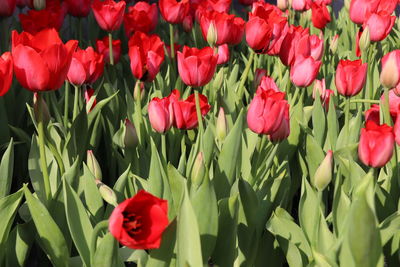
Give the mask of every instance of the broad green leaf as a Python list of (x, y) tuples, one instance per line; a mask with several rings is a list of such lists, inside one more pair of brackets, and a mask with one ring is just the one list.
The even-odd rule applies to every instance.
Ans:
[(320, 146), (322, 147), (324, 143), (325, 139), (325, 131), (326, 121), (324, 109), (321, 103), (320, 97), (318, 93), (315, 98), (314, 103), (312, 115), (313, 131), (315, 139)]
[(328, 130), (327, 134), (331, 145), (331, 149), (334, 149), (336, 146), (336, 144), (338, 136), (338, 123), (335, 105), (334, 104), (333, 98), (330, 98), (329, 104), (329, 108), (327, 116), (327, 124)]
[(118, 250), (118, 244), (116, 240), (111, 233), (107, 233), (101, 240), (98, 246), (94, 255), (93, 264), (91, 265), (86, 265), (89, 266), (117, 266)]
[(116, 194), (118, 203), (122, 202), (124, 199), (124, 190), (126, 186), (128, 177), (129, 177), (129, 174), (131, 166), (130, 164), (125, 171), (126, 172), (122, 173), (115, 183), (113, 189)]
[(171, 266), (170, 262), (173, 257), (174, 251), (176, 244), (176, 222), (174, 219), (169, 225), (163, 233), (160, 248), (151, 250), (147, 261), (146, 267), (167, 267)]
[(397, 213), (395, 213), (388, 217), (379, 225), (382, 243), (382, 246), (386, 246), (385, 245), (395, 234), (399, 233), (400, 227), (400, 214), (396, 212)]
[(7, 245), (6, 253), (6, 266), (11, 266), (15, 267), (24, 266), (29, 255), (29, 252), (31, 248), (32, 244), (34, 240), (34, 231), (33, 227), (34, 227), (32, 222), (28, 223), (16, 225), (9, 237)]
[(34, 189), (38, 198), (43, 202), (46, 198), (44, 190), (44, 186), (43, 175), (41, 171), (40, 163), (39, 148), (36, 137), (37, 136), (33, 135), (32, 140), (30, 151), (29, 153), (28, 164), (29, 175), (31, 180), (32, 186)]
[(84, 175), (79, 179), (83, 179), (84, 189), (85, 203), (88, 210), (91, 216), (92, 221), (96, 224), (103, 219), (104, 209), (104, 203), (102, 198), (100, 194), (93, 175), (84, 163)]
[(14, 146), (13, 139), (11, 139), (6, 151), (5, 152), (2, 158), (0, 165), (0, 198), (5, 196), (9, 194), (10, 192), (13, 174), (14, 164)]
[(315, 173), (320, 164), (325, 157), (325, 153), (323, 151), (321, 147), (315, 139), (311, 135), (307, 135), (306, 144), (306, 159), (310, 176), (311, 181), (312, 181)]
[(169, 205), (170, 209), (174, 208), (175, 209), (175, 213), (177, 213), (180, 207), (184, 194), (184, 190), (186, 186), (186, 181), (187, 181), (175, 168), (175, 167), (170, 164), (169, 163), (167, 169), (168, 181), (171, 189), (171, 193), (173, 200), (173, 205)]

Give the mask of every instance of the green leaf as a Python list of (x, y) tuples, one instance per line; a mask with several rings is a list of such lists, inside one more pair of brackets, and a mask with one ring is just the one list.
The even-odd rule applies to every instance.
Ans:
[[(89, 112), (87, 116), (88, 123), (89, 127), (93, 122), (96, 117), (100, 112), (102, 108), (106, 105), (118, 95), (119, 91), (116, 91), (115, 93), (108, 97), (98, 102), (91, 112)], [(110, 85), (108, 84), (104, 84), (105, 87)], [(85, 112), (86, 114), (86, 111)]]
[(168, 180), (171, 189), (171, 193), (173, 200), (173, 205), (169, 205), (169, 208), (173, 208), (175, 209), (175, 213), (177, 213), (180, 208), (180, 205), (182, 202), (184, 194), (184, 190), (186, 187), (186, 182), (187, 180), (176, 170), (174, 166), (169, 163), (167, 168)]
[(72, 238), (77, 249), (82, 258), (83, 262), (88, 266), (90, 266), (90, 245), (93, 228), (91, 224), (86, 211), (78, 195), (74, 192), (69, 183), (64, 180), (63, 184), (64, 190), (64, 197), (66, 217)]
[(113, 187), (113, 189), (116, 194), (118, 203), (122, 202), (125, 199), (124, 194), (124, 190), (126, 186), (131, 166), (130, 164), (125, 171), (126, 172), (122, 173), (115, 183)]
[(329, 104), (329, 108), (327, 116), (327, 124), (328, 130), (327, 134), (331, 145), (331, 149), (334, 149), (336, 146), (336, 144), (338, 136), (338, 123), (336, 111), (333, 98), (330, 98)]
[(24, 194), (33, 220), (40, 240), (40, 244), (54, 266), (68, 266), (69, 252), (66, 244), (65, 239), (61, 231), (53, 219), (44, 205), (37, 199), (33, 196), (27, 187), (24, 187)]
[(5, 196), (9, 194), (10, 192), (13, 174), (14, 162), (14, 154), (13, 139), (11, 139), (6, 151), (5, 152), (2, 158), (0, 165), (0, 198)]
[(95, 178), (86, 165), (84, 163), (84, 175), (79, 179), (83, 179), (84, 189), (85, 203), (88, 210), (95, 225), (103, 219), (104, 209), (104, 203), (97, 186), (95, 180)]
[(382, 246), (386, 246), (385, 245), (394, 235), (399, 233), (400, 227), (400, 214), (397, 212), (388, 217), (379, 225), (382, 243)]
[(325, 139), (325, 130), (326, 122), (324, 109), (321, 103), (319, 94), (317, 94), (315, 98), (314, 103), (312, 115), (313, 130), (314, 136), (317, 142), (320, 146), (323, 146)]
[(307, 135), (306, 144), (306, 152), (307, 150), (306, 158), (311, 181), (312, 181), (315, 173), (320, 164), (323, 160), (325, 158), (325, 154), (322, 149), (321, 147), (315, 139), (311, 135)]
[(6, 254), (7, 252), (6, 259), (6, 266), (25, 266), (26, 261), (28, 257), (30, 249), (34, 240), (34, 233), (33, 224), (31, 221), (30, 223), (20, 224), (16, 225), (16, 226), (11, 233), (8, 239), (7, 247)]
[(107, 233), (101, 240), (97, 248), (94, 256), (93, 263), (92, 265), (88, 265), (86, 266), (117, 266), (118, 248), (118, 243), (111, 233)]
[(29, 153), (28, 164), (29, 175), (32, 183), (32, 186), (34, 189), (38, 198), (43, 202), (47, 199), (46, 198), (44, 190), (44, 183), (39, 160), (40, 158), (39, 152), (39, 148), (37, 143), (37, 139), (35, 135), (33, 135), (32, 139), (31, 148)]
[(169, 225), (163, 233), (160, 248), (152, 250), (150, 252), (146, 267), (167, 267), (171, 266), (170, 263), (174, 255), (174, 250), (176, 243), (176, 220), (173, 220)]

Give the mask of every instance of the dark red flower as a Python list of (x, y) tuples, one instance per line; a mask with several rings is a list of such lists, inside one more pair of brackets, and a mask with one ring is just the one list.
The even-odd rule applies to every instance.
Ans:
[(0, 6), (0, 17), (7, 16), (7, 17), (12, 15), (16, 6), (16, 0), (2, 0)]
[(91, 4), (92, 0), (64, 0), (65, 4), (66, 3), (68, 11), (69, 14), (76, 17), (85, 17), (89, 15), (91, 8)]
[(92, 4), (92, 9), (96, 20), (100, 27), (101, 28), (106, 31), (111, 32), (119, 29), (122, 23), (124, 16), (125, 8), (126, 4), (123, 0), (117, 3), (112, 0), (99, 1), (101, 0), (95, 0)]
[(124, 25), (126, 34), (129, 38), (135, 31), (140, 31), (146, 33), (153, 31), (156, 27), (158, 22), (158, 12), (157, 5), (154, 3), (151, 5), (145, 2), (141, 1), (130, 7), (124, 17)]
[(96, 52), (94, 50), (92, 47), (88, 47), (85, 51), (79, 48), (74, 52), (70, 67), (67, 75), (69, 82), (75, 85), (81, 85), (85, 83), (93, 84), (103, 73), (104, 69), (104, 59), (103, 55)]
[(12, 82), (13, 74), (13, 62), (12, 57), (10, 52), (5, 52), (4, 54), (0, 56), (0, 96), (2, 96), (6, 93), (7, 93), (10, 88)]
[[(109, 56), (109, 38), (110, 37), (106, 36), (102, 39), (100, 39), (96, 40), (96, 50), (104, 56), (105, 62), (110, 63)], [(114, 63), (117, 64), (119, 61), (121, 53), (121, 41), (119, 40), (114, 40), (113, 38), (112, 42), (113, 52)]]
[(326, 24), (330, 22), (331, 20), (331, 18), (328, 10), (324, 2), (318, 3), (314, 2), (311, 7), (312, 9), (312, 22), (314, 26), (315, 27), (322, 30), (323, 29), (325, 28)]
[(135, 196), (120, 203), (113, 211), (109, 219), (109, 230), (114, 237), (123, 245), (133, 249), (158, 249), (161, 243), (162, 234), (168, 225), (168, 202), (153, 195), (141, 189)]
[(177, 24), (182, 23), (185, 18), (188, 14), (189, 12), (190, 4), (189, 0), (184, 0), (180, 1), (174, 0), (160, 0), (159, 2), (159, 6), (160, 12), (164, 19), (166, 21), (172, 24)]

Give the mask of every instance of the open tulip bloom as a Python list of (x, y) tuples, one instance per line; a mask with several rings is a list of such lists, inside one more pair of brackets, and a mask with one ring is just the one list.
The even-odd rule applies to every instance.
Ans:
[(0, 0), (0, 266), (192, 266), (235, 266), (268, 267), (293, 266), (370, 267), (399, 266), (400, 192), (400, 24), (396, 22), (398, 0), (345, 0), (342, 7), (330, 0), (278, 0), (276, 4), (261, 0), (168, 0), (152, 1), (114, 0)]

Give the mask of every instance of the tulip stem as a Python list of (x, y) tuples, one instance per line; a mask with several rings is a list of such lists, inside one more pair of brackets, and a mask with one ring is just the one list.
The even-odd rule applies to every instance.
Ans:
[(109, 57), (110, 65), (114, 65), (113, 49), (113, 44), (112, 46), (113, 39), (111, 31), (109, 34), (108, 32), (109, 40)]
[(67, 128), (68, 120), (68, 113), (69, 103), (70, 89), (70, 85), (68, 81), (66, 81), (65, 84), (65, 91), (64, 108), (64, 127)]
[(389, 89), (385, 87), (384, 88), (384, 101), (382, 106), (383, 108), (383, 113), (384, 123), (385, 123), (390, 126), (392, 125), (392, 123), (390, 113), (389, 95)]
[(345, 128), (347, 139), (348, 141), (349, 129), (349, 123), (350, 115), (349, 117), (350, 109), (350, 98), (348, 97), (346, 97), (345, 108)]
[(199, 129), (200, 133), (203, 133), (204, 128), (203, 127), (202, 115), (201, 114), (200, 101), (199, 97), (198, 92), (199, 91), (195, 90), (195, 96), (196, 112), (198, 121)]
[(162, 154), (164, 158), (165, 162), (167, 162), (166, 144), (166, 133), (162, 133), (164, 134), (161, 134), (161, 140)]
[(45, 150), (45, 138), (44, 125), (42, 100), (39, 98), (43, 97), (39, 91), (37, 95), (38, 99), (38, 119), (37, 123), (38, 131), (39, 146), (40, 160), (41, 168), (43, 176), (43, 179), (44, 189), (47, 205), (51, 199), (52, 193), (51, 195), (50, 181), (48, 172), (47, 165)]
[(75, 120), (79, 112), (79, 87), (75, 85), (74, 84), (75, 91), (74, 102), (73, 117), (73, 121)]
[(174, 26), (171, 24), (169, 24), (170, 42), (171, 61), (171, 77), (170, 86), (175, 86), (176, 65), (175, 56), (174, 37)]
[(141, 93), (140, 84), (140, 80), (137, 80), (135, 86), (137, 86), (139, 87), (137, 91), (137, 97), (135, 100), (136, 107), (138, 111), (138, 128), (136, 129), (138, 132), (138, 136), (139, 144), (142, 144), (143, 137), (142, 136), (143, 133), (142, 129), (143, 129), (142, 125), (143, 125), (142, 113), (141, 98), (142, 100)]
[(247, 63), (244, 71), (241, 77), (237, 92), (238, 92), (238, 95), (239, 99), (242, 99), (244, 92), (244, 85), (247, 79), (248, 75), (249, 72), (254, 59), (255, 53), (253, 50), (250, 50), (250, 56)]
[(97, 241), (98, 237), (101, 232), (102, 231), (108, 228), (109, 223), (108, 220), (103, 220), (97, 224), (93, 230), (90, 246), (91, 259), (92, 265), (93, 263), (94, 257), (97, 247)]

